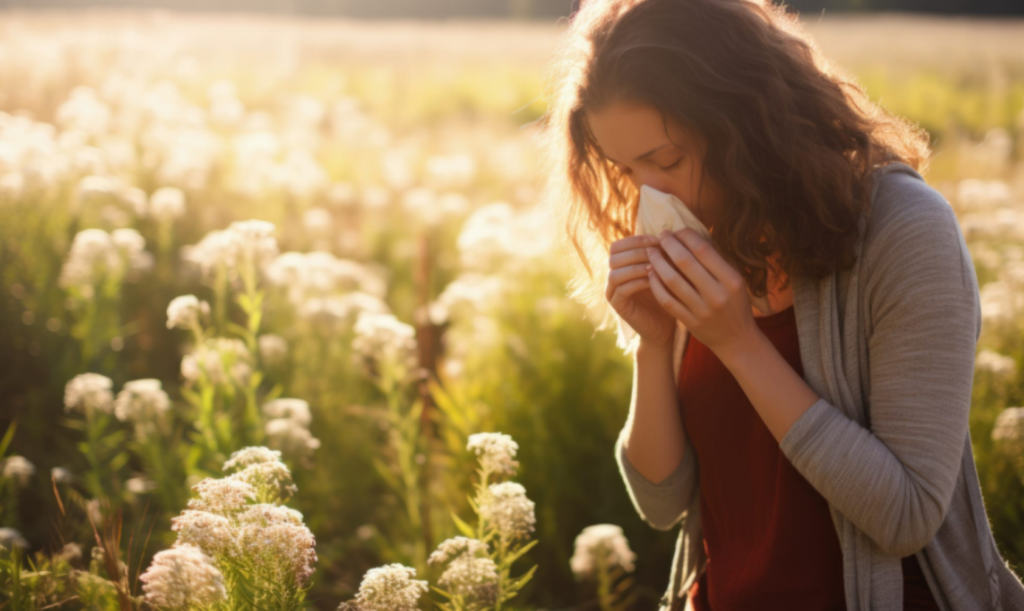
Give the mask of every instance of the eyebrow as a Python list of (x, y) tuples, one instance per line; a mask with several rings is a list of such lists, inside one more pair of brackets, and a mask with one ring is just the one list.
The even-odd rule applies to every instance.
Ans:
[[(639, 161), (668, 146), (669, 146), (669, 143), (665, 143), (638, 156), (634, 158), (634, 161)], [(606, 157), (610, 160), (615, 163), (619, 163), (619, 162), (609, 157)]]

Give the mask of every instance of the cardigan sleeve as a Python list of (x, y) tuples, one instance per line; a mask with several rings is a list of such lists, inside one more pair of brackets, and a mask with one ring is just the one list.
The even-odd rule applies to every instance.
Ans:
[(626, 484), (629, 495), (637, 512), (644, 521), (657, 530), (669, 530), (683, 519), (696, 491), (699, 487), (699, 474), (695, 450), (687, 439), (683, 456), (677, 468), (661, 482), (655, 483), (645, 477), (629, 462), (623, 447), (623, 438), (628, 429), (628, 425), (621, 430), (615, 445), (615, 454), (621, 475)]
[(903, 557), (916, 553), (932, 539), (944, 520), (954, 492), (968, 430), (976, 344), (981, 328), (980, 298), (975, 271), (955, 214), (949, 204), (931, 187), (899, 188), (889, 194), (902, 198), (870, 243), (865, 241), (863, 268), (871, 326), (868, 347), (870, 389), (867, 408), (869, 429), (862, 426), (824, 399), (817, 400), (795, 423), (779, 443), (783, 453), (815, 489), (890, 556)]

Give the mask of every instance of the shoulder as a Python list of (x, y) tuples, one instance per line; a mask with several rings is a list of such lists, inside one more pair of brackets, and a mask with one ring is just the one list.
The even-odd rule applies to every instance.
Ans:
[(943, 195), (927, 183), (917, 171), (904, 163), (891, 163), (875, 169), (873, 173), (871, 209), (867, 226), (867, 237), (875, 237), (894, 228), (906, 228), (918, 222), (931, 220), (934, 222), (957, 223), (953, 209)]
[(886, 292), (919, 285), (937, 296), (950, 289), (977, 293), (977, 282), (971, 258), (955, 211), (942, 194), (928, 184), (919, 173), (903, 163), (894, 163), (875, 169), (871, 212), (868, 217), (861, 254), (868, 294), (887, 299), (893, 297)]
[(942, 194), (928, 184), (917, 171), (903, 163), (891, 163), (875, 169), (873, 175), (871, 209), (865, 227), (863, 255), (869, 259), (899, 254), (901, 258), (917, 256), (930, 256), (938, 249), (950, 249), (954, 252), (959, 252), (964, 243), (959, 223), (952, 207)]

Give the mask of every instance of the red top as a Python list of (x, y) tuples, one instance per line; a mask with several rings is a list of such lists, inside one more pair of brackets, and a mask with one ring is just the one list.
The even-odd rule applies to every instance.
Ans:
[[(684, 425), (699, 461), (703, 538), (708, 567), (690, 589), (695, 611), (769, 610), (845, 611), (843, 555), (827, 502), (791, 464), (734, 377), (711, 350), (690, 334), (680, 371), (679, 389)], [(799, 375), (803, 376), (794, 310), (793, 305), (772, 315), (754, 318), (758, 326)], [(904, 610), (939, 610), (914, 555), (902, 559), (904, 575)]]

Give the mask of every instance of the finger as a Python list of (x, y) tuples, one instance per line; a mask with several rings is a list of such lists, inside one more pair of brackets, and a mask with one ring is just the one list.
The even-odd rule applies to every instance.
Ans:
[(653, 271), (649, 273), (650, 286), (651, 290), (659, 304), (675, 318), (681, 321), (688, 328), (692, 328), (695, 319), (693, 315), (687, 307), (676, 299), (662, 281), (657, 272)]
[(675, 265), (694, 285), (704, 301), (709, 303), (723, 297), (721, 288), (717, 279), (710, 274), (692, 252), (670, 232), (661, 241), (662, 246)]
[(613, 254), (624, 251), (643, 247), (654, 243), (658, 240), (653, 236), (646, 234), (638, 234), (617, 240), (612, 243), (610, 247), (610, 254)]
[(691, 310), (696, 312), (703, 310), (703, 300), (697, 291), (683, 275), (676, 271), (672, 264), (655, 248), (651, 248), (649, 254), (654, 270), (664, 286), (666, 286), (672, 295)]
[(637, 278), (647, 278), (647, 268), (648, 262), (643, 264), (633, 265), (614, 270), (609, 274), (606, 292), (606, 296), (610, 296), (622, 284), (627, 281)]
[(730, 283), (742, 278), (737, 271), (720, 255), (711, 243), (690, 228), (685, 228), (673, 234), (702, 265), (710, 275), (723, 285)]
[(650, 287), (650, 280), (646, 275), (642, 278), (631, 280), (618, 286), (609, 301), (616, 310), (630, 297), (640, 291)]
[(614, 269), (628, 265), (638, 263), (646, 263), (649, 261), (645, 248), (636, 248), (610, 255), (609, 262), (609, 268)]

